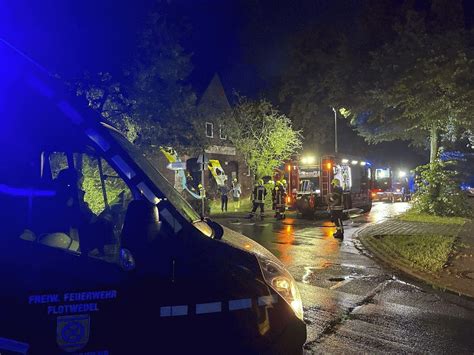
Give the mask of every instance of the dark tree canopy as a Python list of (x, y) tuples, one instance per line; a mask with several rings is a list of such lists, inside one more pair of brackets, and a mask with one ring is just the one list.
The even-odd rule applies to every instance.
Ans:
[(121, 77), (113, 77), (108, 73), (100, 73), (93, 75), (86, 73), (79, 84), (78, 94), (83, 94), (89, 101), (90, 106), (100, 111), (105, 118), (128, 136), (128, 138), (144, 148), (155, 147), (161, 145), (170, 145), (181, 148), (201, 145), (200, 136), (193, 133), (196, 122), (196, 96), (187, 80), (193, 68), (190, 54), (180, 44), (189, 33), (190, 28), (181, 17), (177, 16), (167, 2), (157, 1), (156, 10), (149, 15), (144, 27), (139, 34), (133, 62), (124, 69)]
[(130, 75), (132, 82), (130, 89), (131, 96), (135, 102), (133, 114), (140, 121), (142, 129), (139, 142), (143, 144), (185, 146), (195, 144), (197, 138), (193, 131), (194, 121), (196, 117), (196, 97), (191, 87), (186, 81), (192, 70), (191, 54), (186, 52), (180, 43), (185, 35), (189, 28), (183, 25), (183, 19), (173, 18), (158, 11), (151, 14), (144, 30), (141, 35), (134, 63), (131, 68)]
[(283, 78), (280, 97), (287, 106), (296, 126), (303, 128), (305, 136), (324, 143), (332, 133), (332, 122), (328, 118), (329, 108), (336, 107), (341, 114), (350, 119), (359, 133), (368, 141), (373, 143), (397, 139), (404, 139), (423, 146), (431, 138), (432, 151), (437, 152), (437, 138), (439, 134), (472, 128), (471, 108), (472, 94), (472, 34), (464, 25), (462, 0), (447, 2), (437, 0), (396, 2), (381, 0), (364, 0), (353, 8), (353, 16), (336, 16), (337, 7), (333, 8), (334, 13), (322, 22), (308, 24), (294, 36), (290, 64)]

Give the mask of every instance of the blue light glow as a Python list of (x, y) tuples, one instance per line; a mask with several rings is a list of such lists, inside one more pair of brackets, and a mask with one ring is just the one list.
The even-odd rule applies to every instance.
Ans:
[(18, 197), (51, 197), (56, 195), (56, 192), (53, 190), (42, 190), (31, 188), (22, 188), (12, 187), (4, 184), (0, 184), (0, 193), (6, 195)]
[(76, 109), (73, 108), (68, 102), (64, 101), (60, 101), (57, 105), (60, 110), (75, 124), (78, 125), (82, 123), (83, 122), (83, 118)]
[(33, 76), (32, 76), (28, 78), (28, 84), (34, 89), (42, 95), (48, 98), (52, 98), (54, 96), (54, 92), (43, 82), (37, 78)]

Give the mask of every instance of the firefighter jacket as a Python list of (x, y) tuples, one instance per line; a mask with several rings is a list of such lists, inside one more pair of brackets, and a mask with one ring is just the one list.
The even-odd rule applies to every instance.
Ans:
[(332, 210), (342, 210), (344, 209), (343, 204), (343, 192), (342, 188), (338, 186), (334, 186), (330, 195), (329, 194), (329, 199), (328, 204), (329, 202), (329, 208)]
[(275, 187), (272, 192), (272, 200), (275, 205), (278, 205), (285, 204), (286, 193), (285, 188), (281, 185)]
[(254, 187), (253, 194), (252, 193), (254, 203), (264, 203), (265, 201), (265, 197), (267, 193), (266, 188), (262, 185), (258, 185)]

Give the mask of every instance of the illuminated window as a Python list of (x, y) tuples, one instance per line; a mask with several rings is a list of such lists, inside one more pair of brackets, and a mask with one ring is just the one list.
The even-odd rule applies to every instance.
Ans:
[(389, 178), (390, 176), (390, 171), (387, 167), (387, 169), (376, 169), (375, 174), (375, 178), (376, 180), (380, 179)]
[(226, 134), (225, 133), (225, 128), (221, 126), (220, 129), (220, 139), (222, 140), (226, 140), (227, 138)]
[(206, 137), (213, 138), (213, 123), (208, 122), (207, 121), (205, 125), (206, 127)]

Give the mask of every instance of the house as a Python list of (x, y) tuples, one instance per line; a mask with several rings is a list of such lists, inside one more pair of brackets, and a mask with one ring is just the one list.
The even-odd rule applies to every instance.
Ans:
[[(197, 125), (202, 129), (201, 133), (205, 139), (206, 144), (205, 153), (210, 160), (218, 160), (228, 178), (227, 182), (229, 186), (235, 177), (241, 184), (243, 194), (246, 196), (250, 193), (252, 185), (249, 169), (244, 160), (243, 157), (229, 141), (224, 129), (226, 120), (226, 115), (230, 115), (231, 108), (222, 83), (218, 75), (214, 74), (213, 78), (202, 96), (198, 104), (198, 113), (201, 125)], [(213, 193), (216, 187), (211, 174), (207, 174), (208, 181), (206, 181), (207, 185), (211, 187), (210, 192)]]
[[(183, 155), (178, 153), (181, 161), (185, 162), (195, 182), (200, 181), (201, 177), (200, 166), (198, 163), (198, 156), (200, 151), (205, 154), (206, 158), (210, 160), (218, 160), (227, 178), (226, 184), (230, 187), (234, 178), (237, 178), (241, 185), (243, 196), (249, 196), (252, 186), (252, 181), (249, 169), (242, 156), (230, 142), (223, 129), (226, 121), (226, 115), (230, 115), (231, 107), (220, 79), (216, 73), (200, 99), (197, 106), (198, 116), (198, 121), (196, 125), (196, 134), (200, 134), (203, 139), (205, 148), (203, 152), (201, 146), (190, 150), (196, 152), (194, 157)], [(162, 153), (157, 152), (148, 157), (157, 168), (177, 190), (182, 190), (182, 180), (177, 172), (167, 169), (168, 161)], [(205, 185), (207, 193), (210, 198), (217, 198), (218, 192), (216, 181), (210, 172), (206, 170), (205, 177)]]

